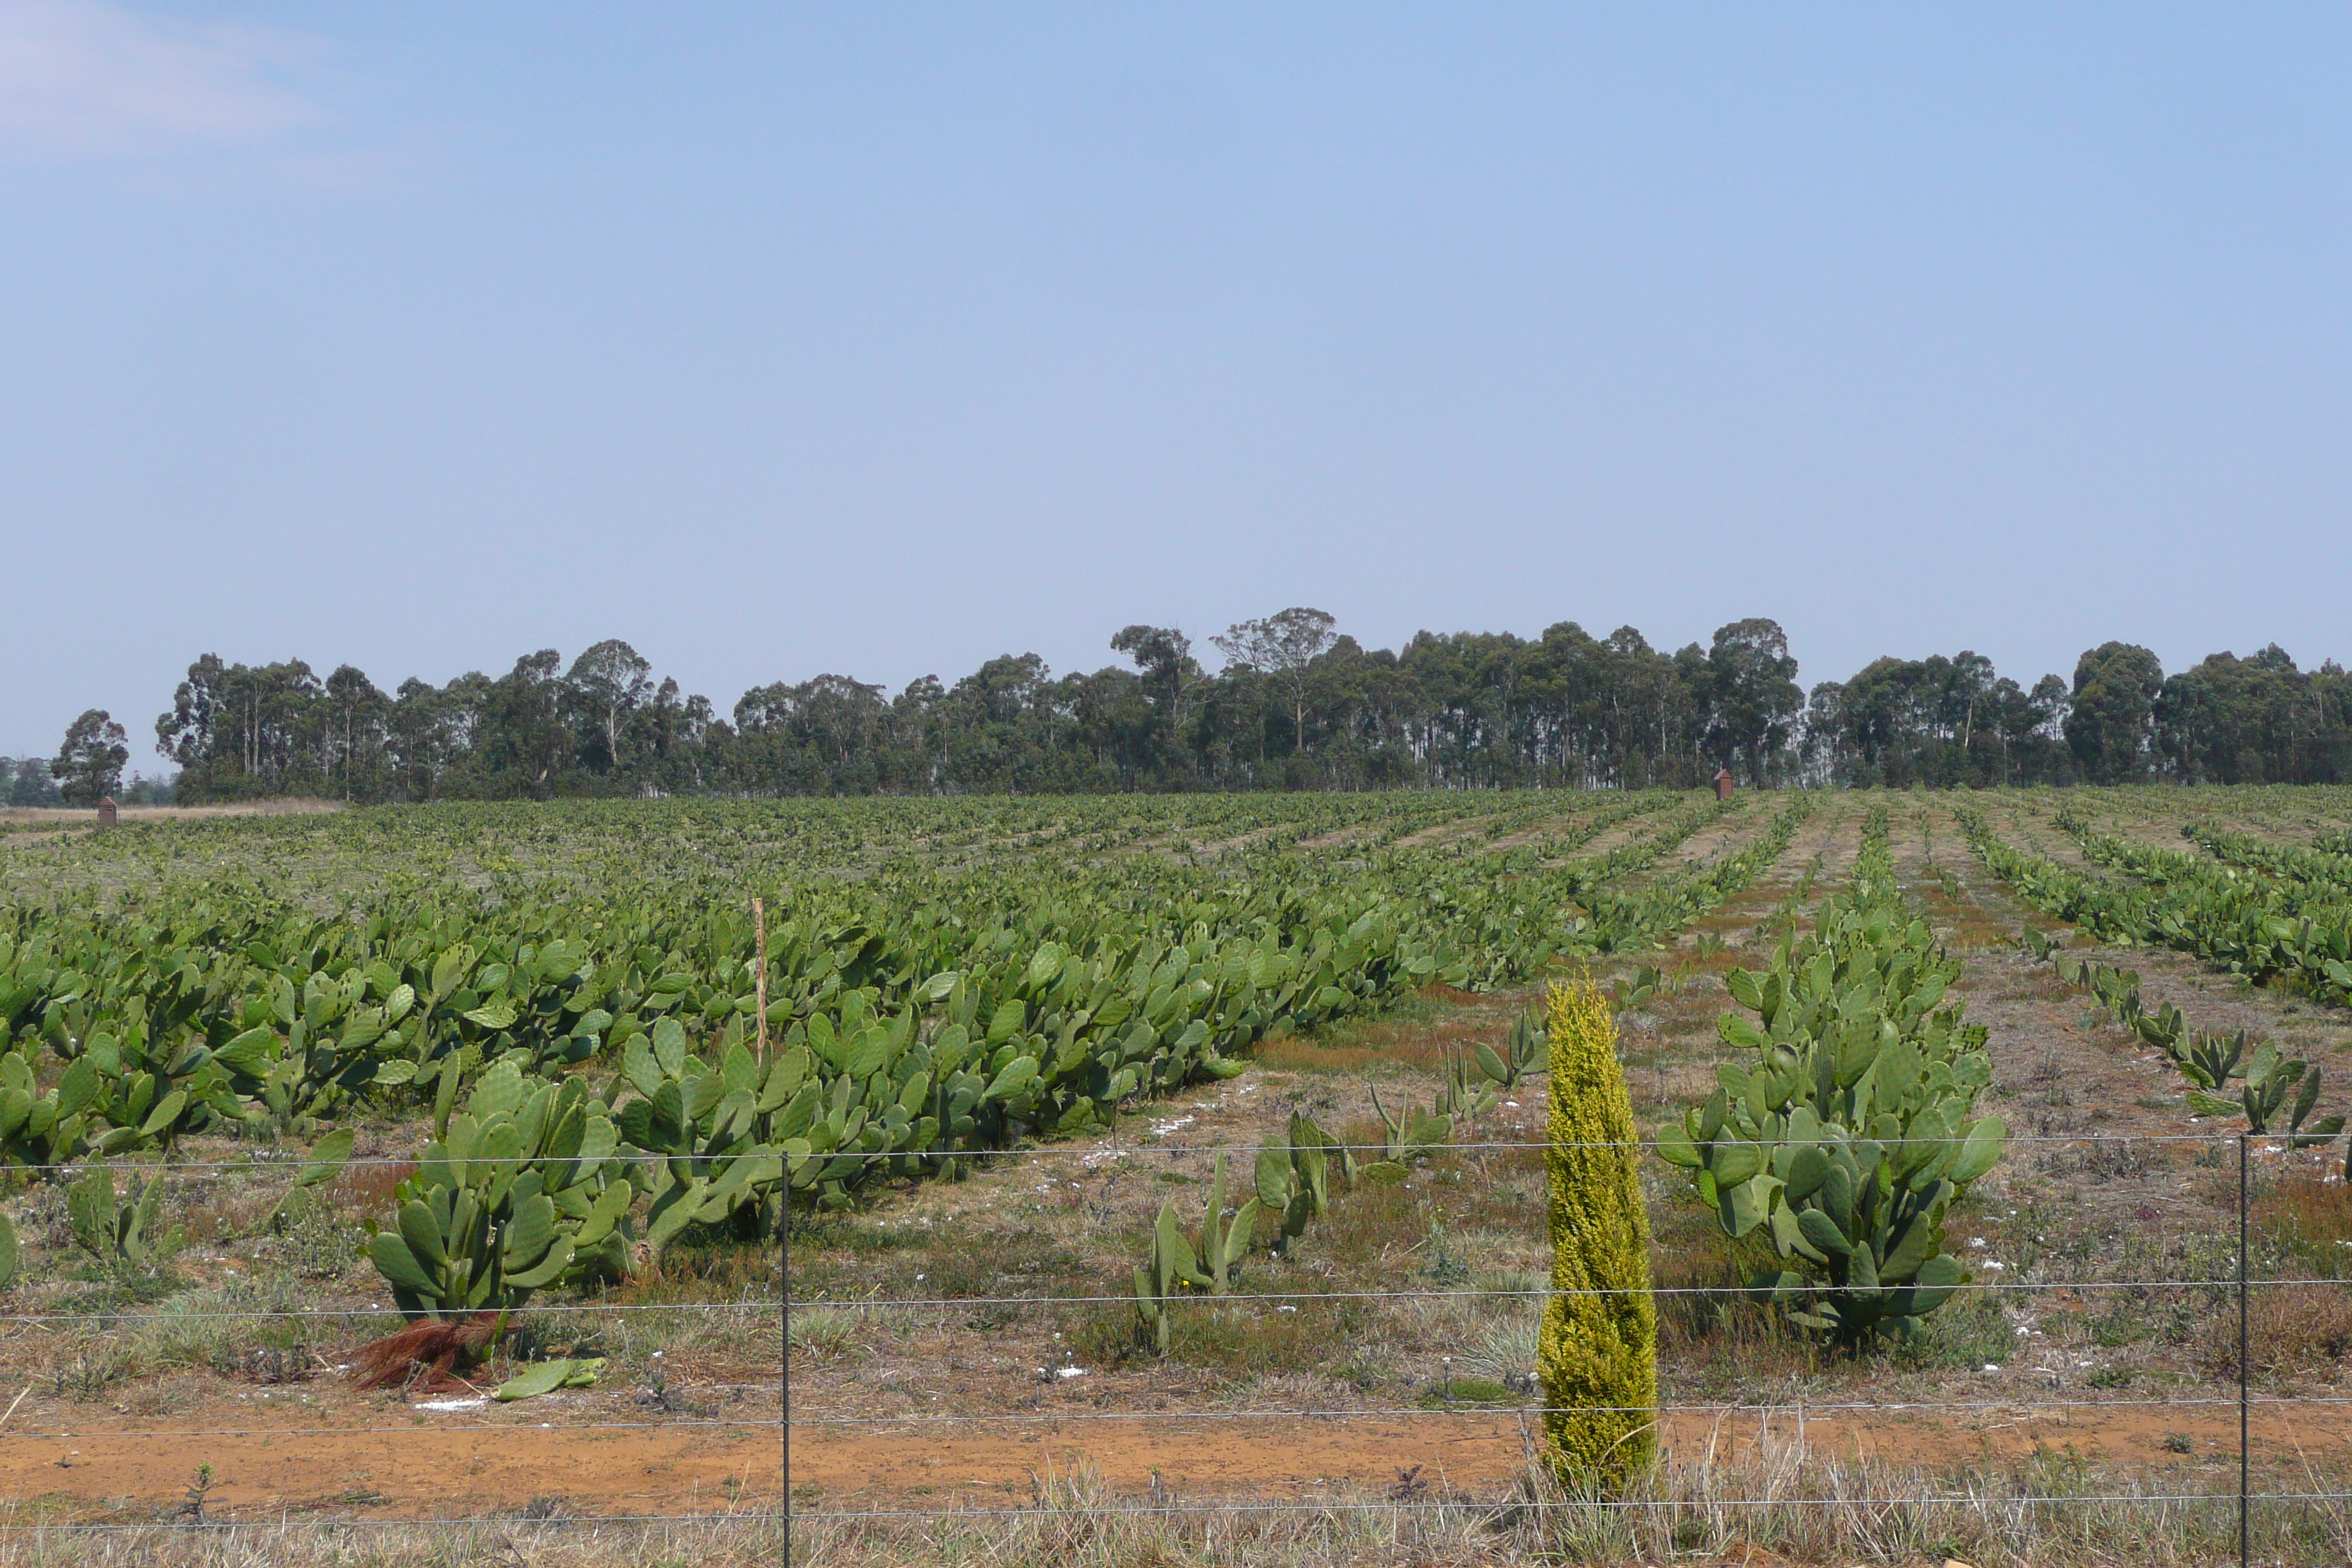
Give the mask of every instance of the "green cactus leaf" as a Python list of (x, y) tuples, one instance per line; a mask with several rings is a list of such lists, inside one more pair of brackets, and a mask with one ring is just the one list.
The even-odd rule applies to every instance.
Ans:
[(2332, 1114), (2294, 1133), (2291, 1141), (2292, 1146), (2297, 1150), (2322, 1146), (2333, 1141), (2343, 1130), (2346, 1124), (2346, 1117), (2340, 1114)]
[(174, 1089), (157, 1105), (140, 1128), (140, 1135), (143, 1138), (154, 1137), (175, 1125), (181, 1114), (185, 1110), (190, 1097), (185, 1089)]
[(1764, 1169), (1767, 1154), (1761, 1145), (1754, 1142), (1727, 1142), (1716, 1144), (1707, 1163), (1719, 1191), (1727, 1191), (1742, 1184)]
[(1801, 1204), (1811, 1197), (1823, 1186), (1829, 1178), (1831, 1160), (1821, 1149), (1808, 1142), (1807, 1146), (1799, 1148), (1789, 1162), (1786, 1191), (1790, 1203)]
[(1874, 1300), (1878, 1292), (1879, 1284), (1876, 1258), (1869, 1246), (1856, 1246), (1849, 1256), (1850, 1259), (1847, 1288), (1859, 1300), (1866, 1302)]
[(1234, 1215), (1226, 1233), (1223, 1247), (1225, 1268), (1229, 1269), (1246, 1257), (1249, 1248), (1254, 1242), (1256, 1221), (1267, 1206), (1254, 1196), (1243, 1204)]
[(574, 1243), (568, 1237), (559, 1237), (540, 1262), (530, 1268), (506, 1272), (505, 1285), (517, 1289), (536, 1289), (553, 1283), (569, 1268), (575, 1256)]
[(103, 1087), (96, 1063), (85, 1056), (77, 1059), (67, 1068), (55, 1091), (56, 1115), (61, 1120), (73, 1116), (100, 1099)]
[(1007, 1064), (989, 1085), (983, 1096), (984, 1100), (994, 1103), (1008, 1100), (1018, 1095), (1038, 1079), (1038, 1064), (1036, 1058), (1020, 1055)]
[(1278, 1149), (1263, 1149), (1256, 1155), (1254, 1187), (1258, 1199), (1271, 1208), (1280, 1209), (1289, 1203), (1297, 1177), (1292, 1159)]
[(1690, 1169), (1699, 1169), (1705, 1163), (1704, 1157), (1681, 1122), (1670, 1121), (1660, 1125), (1654, 1139), (1656, 1152), (1660, 1157), (1671, 1164)]
[(1988, 1116), (1979, 1120), (1969, 1130), (1948, 1172), (1948, 1178), (1958, 1185), (1966, 1186), (1981, 1177), (2000, 1159), (2008, 1134), (2005, 1123), (1999, 1116)]
[(493, 1003), (465, 1012), (459, 1016), (485, 1030), (494, 1033), (504, 1031), (512, 1026), (518, 1016), (517, 1011), (510, 1001), (500, 999)]
[(111, 1172), (102, 1166), (68, 1188), (68, 1226), (74, 1237), (84, 1248), (101, 1259), (110, 1260), (114, 1253), (115, 1197)]
[(503, 1262), (509, 1273), (529, 1268), (544, 1257), (555, 1241), (557, 1215), (553, 1202), (542, 1193), (518, 1205), (504, 1234)]
[(1908, 1283), (1930, 1257), (1937, 1255), (1941, 1244), (1940, 1203), (1929, 1212), (1923, 1212), (1913, 1218), (1896, 1246), (1877, 1264), (1874, 1272), (1882, 1284), (1892, 1285)]
[(442, 1291), (439, 1283), (423, 1267), (401, 1235), (389, 1230), (378, 1232), (369, 1242), (369, 1256), (381, 1274), (395, 1287), (405, 1289), (426, 1301), (438, 1301)]
[(1772, 1205), (1769, 1221), (1774, 1242), (1782, 1257), (1797, 1254), (1815, 1262), (1826, 1262), (1826, 1258), (1805, 1237), (1796, 1214), (1784, 1204)]
[(274, 1029), (264, 1026), (245, 1031), (215, 1051), (213, 1059), (232, 1071), (252, 1077), (258, 1077), (267, 1070), (279, 1043), (278, 1037)]
[(668, 1201), (665, 1204), (657, 1199), (655, 1212), (649, 1217), (644, 1238), (651, 1250), (657, 1253), (697, 1216), (706, 1188), (705, 1180), (698, 1177), (665, 1194)]
[(421, 1201), (412, 1200), (402, 1205), (396, 1217), (397, 1234), (407, 1248), (422, 1265), (438, 1269), (447, 1263), (447, 1253), (445, 1247), (443, 1226), (431, 1206)]
[(1798, 1225), (1806, 1240), (1822, 1253), (1834, 1257), (1848, 1257), (1854, 1251), (1853, 1244), (1832, 1216), (1819, 1209), (1808, 1208), (1798, 1213)]
[(164, 1193), (164, 1178), (160, 1170), (145, 1182), (135, 1203), (128, 1205), (117, 1220), (118, 1245), (124, 1256), (133, 1261), (144, 1262), (156, 1248), (157, 1237), (155, 1227)]
[(2305, 1066), (2301, 1061), (2292, 1064), (2298, 1069), (2300, 1080), (2298, 1090), (2289, 1119), (2290, 1130), (2298, 1130), (2315, 1106), (2322, 1081), (2322, 1069), (2314, 1066), (2306, 1072), (2299, 1071)]
[(1900, 1317), (1921, 1317), (1939, 1308), (1969, 1278), (1958, 1260), (1948, 1254), (1939, 1254), (1920, 1265), (1913, 1285), (1892, 1294), (1887, 1300), (1890, 1314)]
[(500, 1384), (493, 1391), (492, 1397), (499, 1402), (510, 1402), (541, 1396), (564, 1386), (573, 1372), (575, 1364), (572, 1360), (556, 1360), (534, 1363), (514, 1377)]
[(1725, 1232), (1736, 1239), (1746, 1237), (1765, 1221), (1773, 1194), (1780, 1185), (1778, 1179), (1768, 1175), (1757, 1175), (1736, 1185), (1720, 1186), (1719, 1217)]

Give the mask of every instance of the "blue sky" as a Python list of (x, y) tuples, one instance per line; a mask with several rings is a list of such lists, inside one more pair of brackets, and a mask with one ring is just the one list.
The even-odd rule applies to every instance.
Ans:
[(1110, 663), (1109, 635), (1139, 619), (1192, 631), (1307, 602), (1370, 644), (1432, 630), (1636, 626), (1668, 647), (1752, 614), (1782, 621), (1810, 683), (1874, 658), (1976, 647), (2026, 681), (2110, 637), (2150, 645), (2172, 668), (2221, 647), (2352, 658), (2345, 582), (2352, 389), (2352, 16), (2338, 7), (833, 7), (105, 5), (93, 0), (0, 0), (0, 752), (47, 751), (83, 707), (113, 710), (150, 769), (149, 726), (192, 657), (359, 663), (386, 687), (618, 635), (724, 710), (747, 685), (835, 670), (892, 684), (1033, 649), (1059, 669)]

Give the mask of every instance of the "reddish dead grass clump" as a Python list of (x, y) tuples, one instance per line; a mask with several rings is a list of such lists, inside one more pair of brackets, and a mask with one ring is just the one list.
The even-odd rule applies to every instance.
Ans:
[[(1466, 1007), (1433, 1019), (1420, 1016), (1360, 1020), (1337, 1030), (1262, 1041), (1251, 1048), (1251, 1057), (1259, 1066), (1276, 1070), (1302, 1070), (1329, 1073), (1360, 1071), (1377, 1065), (1400, 1066), (1442, 1072), (1449, 1058), (1470, 1055), (1478, 1042), (1498, 1043), (1508, 1036), (1509, 1019), (1499, 1013)], [(1493, 998), (1476, 998), (1491, 1005)]]
[[(2338, 1282), (2352, 1255), (2352, 1188), (2307, 1169), (2284, 1175), (2257, 1200), (2252, 1216), (2254, 1225), (2295, 1260), (2283, 1266), (2287, 1272), (2317, 1275), (2326, 1282), (2304, 1285), (2269, 1285), (2251, 1292), (2247, 1322), (2251, 1366), (2258, 1373), (2273, 1376), (2316, 1373), (2334, 1374), (2352, 1353), (2352, 1284)], [(2234, 1313), (2224, 1311), (2216, 1320), (2208, 1361), (2219, 1375), (2235, 1375), (2238, 1331)]]
[(416, 1173), (417, 1166), (412, 1161), (352, 1163), (320, 1188), (321, 1198), (332, 1208), (344, 1213), (378, 1213), (393, 1208), (395, 1189), (401, 1182)]
[(505, 1314), (484, 1311), (461, 1320), (425, 1320), (360, 1347), (353, 1354), (357, 1387), (371, 1389), (413, 1386), (425, 1391), (446, 1384), (461, 1361), (471, 1362), (490, 1342)]
[[(2352, 1347), (2352, 1290), (2339, 1283), (2278, 1285), (2250, 1291), (2246, 1322), (2251, 1371), (2259, 1376), (2277, 1377), (2316, 1373), (2330, 1382)], [(2235, 1377), (2239, 1330), (2235, 1311), (2224, 1310), (2213, 1318), (2206, 1363), (2216, 1377)]]
[(2252, 1215), (2255, 1224), (2284, 1244), (2314, 1249), (2324, 1265), (2328, 1252), (2352, 1241), (2352, 1187), (2341, 1182), (2327, 1182), (2317, 1173), (2304, 1171), (2283, 1177), (2255, 1204)]

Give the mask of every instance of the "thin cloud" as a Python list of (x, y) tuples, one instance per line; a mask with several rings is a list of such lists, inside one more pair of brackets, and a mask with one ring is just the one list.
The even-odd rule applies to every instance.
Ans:
[(39, 153), (139, 153), (189, 144), (249, 143), (316, 121), (320, 112), (291, 79), (316, 50), (307, 41), (287, 34), (245, 27), (188, 25), (152, 18), (101, 0), (0, 0), (0, 148)]

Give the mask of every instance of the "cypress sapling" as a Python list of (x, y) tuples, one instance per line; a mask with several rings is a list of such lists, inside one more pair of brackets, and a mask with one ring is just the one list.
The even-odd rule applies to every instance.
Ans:
[(1554, 1464), (1566, 1480), (1619, 1482), (1648, 1467), (1656, 1448), (1656, 1320), (1649, 1262), (1649, 1232), (1638, 1171), (1640, 1147), (1627, 1088), (1615, 1051), (1615, 1025), (1610, 1002), (1588, 978), (1571, 985), (1555, 985), (1549, 994), (1549, 1231), (1554, 1250), (1551, 1288), (1541, 1325), (1538, 1367), (1549, 1411), (1545, 1419)]

